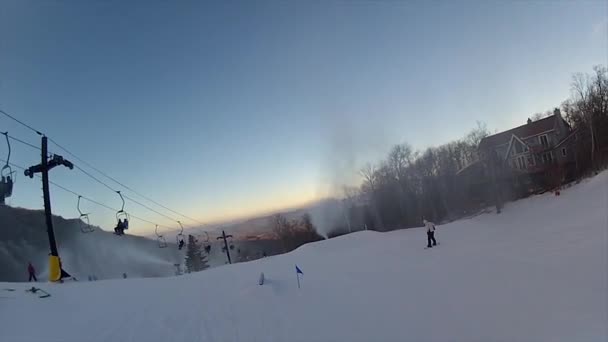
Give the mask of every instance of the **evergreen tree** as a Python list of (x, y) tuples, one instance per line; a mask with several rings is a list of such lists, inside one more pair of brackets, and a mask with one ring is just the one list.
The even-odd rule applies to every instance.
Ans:
[(201, 245), (197, 243), (196, 239), (193, 235), (189, 235), (188, 238), (187, 249), (185, 261), (186, 268), (188, 273), (201, 271), (208, 268), (207, 260), (205, 255), (203, 254)]

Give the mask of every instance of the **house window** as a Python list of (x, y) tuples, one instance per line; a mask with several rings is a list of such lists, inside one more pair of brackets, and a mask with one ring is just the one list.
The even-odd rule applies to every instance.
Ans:
[(561, 151), (563, 157), (566, 157), (567, 153), (566, 148), (562, 148)]
[(553, 160), (551, 152), (547, 152), (542, 155), (543, 162), (546, 164), (548, 164), (552, 163)]
[(548, 140), (548, 136), (546, 135), (541, 135), (540, 137), (539, 135), (540, 142), (543, 147), (547, 148), (549, 145)]
[(515, 142), (515, 152), (518, 154), (522, 153), (522, 147), (520, 143), (519, 142)]
[(535, 159), (533, 155), (528, 155), (527, 157), (527, 161), (529, 166), (535, 166)]
[(521, 171), (522, 170), (526, 169), (525, 158), (522, 156), (521, 156), (517, 158), (518, 167)]

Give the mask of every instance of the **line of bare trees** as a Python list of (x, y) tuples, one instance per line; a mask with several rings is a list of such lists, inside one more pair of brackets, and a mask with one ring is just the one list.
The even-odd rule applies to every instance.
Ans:
[(571, 126), (576, 129), (577, 139), (576, 145), (577, 167), (582, 175), (590, 171), (596, 171), (607, 166), (608, 160), (608, 80), (606, 66), (595, 66), (592, 74), (586, 74), (578, 73), (574, 75), (571, 88), (572, 94), (570, 98), (562, 104), (562, 110)]
[(325, 239), (320, 235), (318, 234), (312, 222), (312, 220), (309, 214), (305, 214), (298, 220), (288, 220), (285, 216), (278, 214), (273, 217), (273, 230), (277, 239), (279, 240), (281, 244), (282, 252), (285, 253), (293, 250), (304, 244), (311, 242), (319, 241)]
[(465, 166), (477, 160), (477, 147), (481, 139), (489, 134), (488, 130), (484, 124), (478, 122), (478, 126), (463, 138), (437, 147), (430, 147), (423, 151), (414, 151), (409, 144), (395, 145), (390, 151), (386, 159), (375, 165), (367, 163), (360, 171), (363, 181), (360, 188), (361, 194), (366, 197), (375, 219), (370, 229), (383, 230), (389, 230), (398, 227), (410, 227), (420, 225), (423, 217), (438, 220), (450, 217), (462, 212), (464, 198), (457, 180), (456, 173)]
[[(438, 221), (454, 219), (470, 213), (495, 200), (482, 201), (469, 197), (464, 184), (457, 178), (457, 172), (467, 165), (478, 160), (478, 148), (480, 140), (490, 134), (484, 123), (478, 123), (477, 127), (461, 139), (421, 151), (414, 151), (409, 144), (394, 145), (384, 160), (376, 164), (367, 163), (360, 171), (362, 183), (358, 189), (361, 197), (367, 199), (366, 209), (371, 211), (372, 223), (366, 223), (368, 228), (382, 231), (397, 228), (420, 226), (423, 217)], [(608, 83), (606, 68), (602, 66), (595, 66), (593, 74), (574, 74), (572, 85), (572, 96), (561, 105), (561, 110), (577, 136), (575, 144), (577, 164), (577, 176), (581, 177), (608, 164)], [(335, 236), (345, 232), (345, 227), (335, 227)], [(344, 194), (347, 200), (353, 197), (351, 188), (349, 194)], [(547, 114), (536, 114), (538, 118), (553, 113), (549, 110)]]

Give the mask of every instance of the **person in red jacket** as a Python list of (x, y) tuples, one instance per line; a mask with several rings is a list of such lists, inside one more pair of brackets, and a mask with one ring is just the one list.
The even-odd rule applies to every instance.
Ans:
[(37, 282), (37, 279), (35, 274), (35, 270), (30, 261), (28, 264), (29, 282), (31, 282), (33, 278), (34, 282)]

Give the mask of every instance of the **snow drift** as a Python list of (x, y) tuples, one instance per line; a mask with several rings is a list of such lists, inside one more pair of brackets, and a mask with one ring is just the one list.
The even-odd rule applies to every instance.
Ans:
[[(39, 284), (53, 295), (43, 300), (23, 290), (30, 284), (0, 284), (0, 289), (11, 287), (14, 291), (0, 291), (0, 334), (1, 341), (276, 341), (607, 341), (607, 244), (608, 172), (563, 191), (560, 197), (548, 193), (506, 205), (502, 214), (487, 214), (437, 227), (437, 236), (441, 246), (426, 250), (424, 229), (410, 229), (387, 233), (361, 232), (304, 246), (288, 254), (213, 269), (195, 274), (169, 278), (112, 280), (87, 283)], [(303, 270), (302, 289), (297, 288), (295, 264)], [(265, 274), (266, 285), (258, 286), (260, 272)]]

